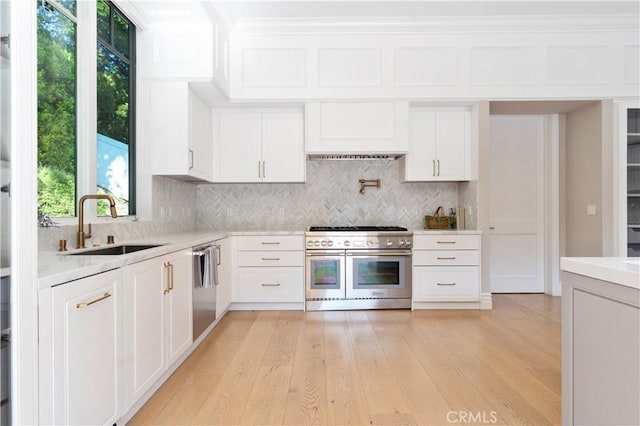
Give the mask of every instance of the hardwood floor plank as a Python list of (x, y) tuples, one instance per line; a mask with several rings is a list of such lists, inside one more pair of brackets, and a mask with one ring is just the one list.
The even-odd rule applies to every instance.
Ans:
[(348, 332), (347, 319), (348, 313), (337, 311), (324, 314), (325, 321), (326, 378), (327, 392), (327, 419), (329, 424), (338, 425), (358, 425), (367, 424), (372, 420), (368, 414), (366, 401), (362, 387), (363, 382), (359, 374), (353, 348)]
[(304, 317), (303, 323), (298, 336), (287, 400), (285, 415), (283, 423), (290, 425), (327, 424), (327, 415), (325, 369), (324, 324), (324, 312), (307, 312)]
[(451, 411), (451, 408), (419, 361), (412, 349), (407, 343), (401, 332), (402, 325), (412, 319), (409, 311), (371, 311), (367, 314), (379, 344), (385, 355), (395, 380), (403, 391), (403, 395), (408, 401), (411, 406), (414, 419), (420, 424), (446, 424), (447, 413)]
[(376, 335), (369, 322), (366, 311), (355, 311), (348, 314), (348, 328), (359, 374), (365, 384), (363, 388), (368, 408), (370, 413), (382, 414), (405, 413), (411, 412), (410, 406), (402, 390), (395, 379), (390, 366), (384, 353), (377, 341)]
[(262, 360), (258, 374), (239, 423), (248, 425), (259, 424), (281, 424), (284, 418), (285, 410), (297, 340), (304, 317), (302, 312), (285, 311), (281, 313)]

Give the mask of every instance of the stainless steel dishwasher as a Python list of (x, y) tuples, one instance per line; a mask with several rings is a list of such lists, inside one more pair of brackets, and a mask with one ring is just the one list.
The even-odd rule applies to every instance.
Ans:
[(216, 288), (219, 283), (218, 276), (218, 267), (220, 263), (220, 247), (214, 243), (210, 243), (205, 245), (193, 248), (193, 293), (192, 297), (193, 311), (193, 337), (194, 341), (215, 321), (216, 315)]

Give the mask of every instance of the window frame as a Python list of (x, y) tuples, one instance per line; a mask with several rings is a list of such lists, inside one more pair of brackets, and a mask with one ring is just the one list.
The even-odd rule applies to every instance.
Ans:
[[(82, 195), (96, 193), (97, 187), (97, 53), (98, 46), (97, 25), (97, 1), (76, 1), (76, 17), (55, 0), (31, 0), (35, 1), (45, 1), (75, 22), (76, 26), (76, 157), (75, 216), (51, 218), (62, 226), (76, 224), (78, 219), (78, 201)], [(136, 171), (137, 157), (136, 131), (137, 127), (136, 118), (137, 62), (136, 47), (139, 28), (118, 6), (116, 2), (108, 1), (111, 7), (117, 9), (120, 16), (127, 21), (132, 28), (129, 41), (130, 57), (127, 61), (130, 65), (129, 87), (130, 93), (129, 122), (130, 141), (129, 152), (129, 216), (119, 216), (118, 221), (138, 221), (138, 206), (136, 200), (137, 175)], [(104, 223), (113, 222), (111, 216), (97, 216), (97, 203), (93, 202), (84, 206), (85, 223), (91, 222)], [(105, 47), (112, 45), (104, 43)]]

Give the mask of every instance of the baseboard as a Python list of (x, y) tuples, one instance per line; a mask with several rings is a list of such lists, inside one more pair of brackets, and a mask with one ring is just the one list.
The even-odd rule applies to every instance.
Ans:
[(562, 294), (562, 282), (558, 281), (555, 285), (552, 285), (550, 296), (561, 296)]
[(480, 309), (486, 310), (490, 310), (493, 309), (492, 300), (492, 294), (490, 293), (481, 293)]
[(428, 309), (432, 310), (443, 309), (452, 310), (475, 309), (481, 309), (481, 302), (417, 302), (413, 301), (413, 310), (421, 310)]

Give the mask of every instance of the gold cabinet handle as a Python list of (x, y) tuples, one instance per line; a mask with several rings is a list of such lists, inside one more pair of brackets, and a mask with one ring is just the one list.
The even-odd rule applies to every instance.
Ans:
[(278, 257), (262, 257), (261, 259), (264, 261), (278, 261), (281, 259)]
[(76, 306), (77, 309), (82, 308), (84, 308), (92, 305), (96, 303), (111, 297), (112, 296), (110, 293), (106, 292), (101, 296), (91, 301), (87, 302), (77, 303)]
[(433, 169), (433, 174), (431, 174), (435, 177), (436, 175), (436, 171), (435, 160), (432, 160), (433, 164), (433, 166), (432, 171)]
[(279, 242), (270, 242), (266, 241), (268, 242), (261, 242), (262, 245), (278, 245), (281, 243)]
[(457, 242), (455, 241), (437, 241), (437, 244), (454, 244)]
[(266, 174), (265, 165), (266, 161), (262, 161), (262, 178), (266, 178)]
[(268, 287), (279, 287), (280, 285), (280, 283), (262, 283), (261, 286)]
[(456, 258), (455, 256), (451, 257), (442, 257), (438, 256), (437, 259), (440, 260), (455, 260)]
[(165, 262), (164, 265), (165, 269), (167, 273), (166, 278), (167, 276), (167, 287), (164, 291), (163, 294), (168, 294), (173, 288), (173, 265), (169, 262)]
[(437, 285), (440, 286), (455, 286), (456, 284), (455, 282), (449, 283), (442, 283), (438, 282)]
[(496, 228), (492, 226), (488, 228), (491, 230), (494, 230)]
[(438, 158), (437, 163), (437, 176), (440, 176), (440, 162)]

